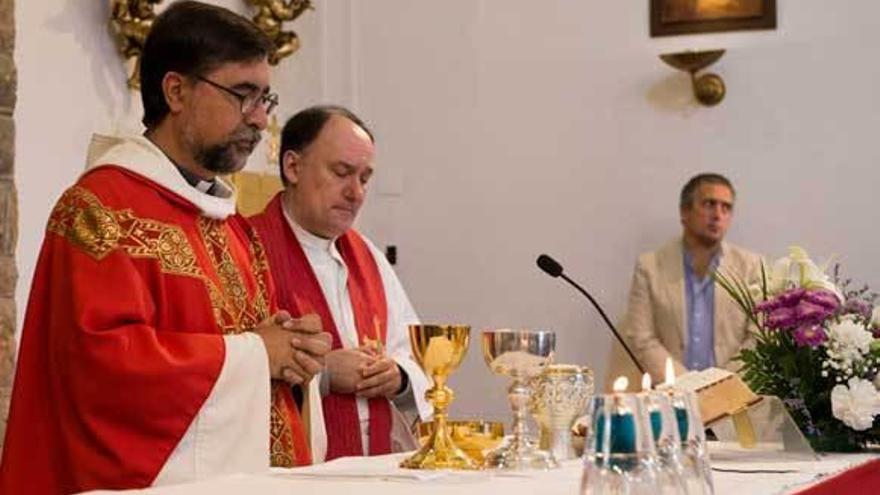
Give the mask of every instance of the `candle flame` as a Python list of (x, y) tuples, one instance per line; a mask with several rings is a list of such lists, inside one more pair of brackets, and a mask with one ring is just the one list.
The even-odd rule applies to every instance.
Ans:
[(615, 392), (625, 392), (628, 387), (628, 378), (625, 376), (619, 376), (614, 382), (612, 387)]
[(643, 374), (642, 379), (642, 389), (643, 391), (647, 391), (651, 389), (652, 387), (652, 382), (650, 374), (646, 372), (646, 373)]
[(671, 357), (667, 357), (665, 367), (665, 385), (672, 386), (675, 382), (675, 373), (673, 363)]

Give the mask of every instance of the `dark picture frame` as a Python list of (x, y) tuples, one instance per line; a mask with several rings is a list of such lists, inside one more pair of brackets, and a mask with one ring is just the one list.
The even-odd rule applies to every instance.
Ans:
[(777, 22), (776, 0), (697, 0), (650, 0), (650, 37), (741, 30), (775, 29)]

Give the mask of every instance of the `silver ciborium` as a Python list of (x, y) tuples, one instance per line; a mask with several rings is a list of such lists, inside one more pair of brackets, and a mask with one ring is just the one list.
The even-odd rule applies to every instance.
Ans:
[(528, 408), (535, 418), (540, 428), (540, 448), (551, 452), (557, 461), (563, 461), (577, 457), (572, 441), (572, 427), (575, 419), (583, 414), (586, 409), (587, 403), (594, 391), (593, 371), (588, 367), (566, 364), (551, 364), (539, 375), (531, 380), (532, 394)]
[(533, 439), (530, 438), (526, 421), (527, 407), (531, 393), (529, 382), (532, 378), (539, 375), (551, 363), (555, 349), (555, 334), (550, 331), (506, 330), (483, 331), (482, 338), (482, 348), (485, 361), (493, 373), (511, 377), (513, 381), (508, 390), (508, 396), (513, 412), (513, 421), (510, 430), (511, 434), (500, 447), (488, 453), (485, 458), (484, 467), (515, 470), (530, 469), (546, 469), (559, 466), (557, 462), (550, 453), (538, 449)]

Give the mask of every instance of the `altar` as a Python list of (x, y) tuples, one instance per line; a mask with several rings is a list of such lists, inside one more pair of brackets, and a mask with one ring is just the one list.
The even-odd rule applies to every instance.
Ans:
[[(323, 464), (295, 469), (275, 469), (263, 475), (231, 475), (188, 484), (122, 492), (98, 491), (89, 494), (134, 493), (149, 495), (277, 495), (304, 494), (337, 495), (434, 495), (454, 493), (458, 495), (483, 495), (490, 492), (507, 495), (570, 495), (579, 493), (582, 461), (578, 460), (566, 461), (558, 470), (514, 472), (464, 471), (425, 471), (400, 469), (396, 466), (406, 455), (396, 454), (369, 458), (343, 458)], [(877, 493), (870, 488), (880, 486), (880, 457), (876, 454), (835, 454), (823, 456), (817, 460), (785, 460), (759, 457), (750, 459), (710, 444), (716, 495), (758, 495), (810, 493)], [(847, 473), (860, 474), (865, 480), (845, 479)], [(858, 492), (848, 491), (842, 484), (859, 486)], [(819, 486), (827, 480), (827, 486)]]

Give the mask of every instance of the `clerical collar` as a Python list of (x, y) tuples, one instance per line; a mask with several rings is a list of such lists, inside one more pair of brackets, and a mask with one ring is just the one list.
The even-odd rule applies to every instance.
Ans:
[[(169, 155), (160, 147), (157, 144), (156, 146), (175, 167), (188, 184), (200, 192), (209, 195), (217, 197), (222, 197), (222, 188), (218, 188), (216, 179), (205, 180), (181, 166)], [(155, 145), (156, 143), (145, 132), (144, 137)]]
[(178, 170), (188, 184), (203, 193), (214, 196), (219, 196), (216, 192), (216, 179), (205, 180), (179, 165), (169, 158)]

